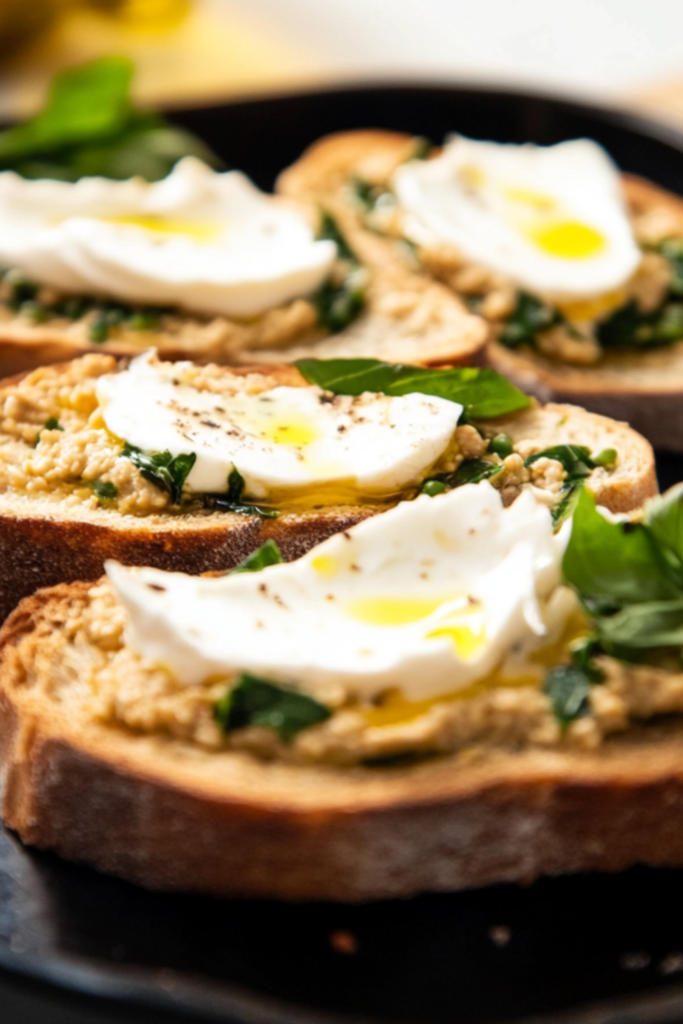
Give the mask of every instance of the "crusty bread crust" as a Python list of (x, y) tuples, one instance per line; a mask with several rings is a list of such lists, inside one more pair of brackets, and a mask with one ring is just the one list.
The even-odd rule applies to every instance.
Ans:
[(23, 602), (0, 631), (0, 760), (3, 782), (2, 818), (27, 842), (154, 889), (300, 900), (325, 899), (359, 901), (533, 879), (539, 875), (591, 870), (616, 871), (637, 863), (665, 866), (683, 866), (683, 729), (679, 719), (632, 729), (592, 753), (568, 749), (482, 752), (477, 758), (439, 757), (411, 765), (348, 769), (263, 762), (237, 751), (208, 752), (160, 735), (143, 735), (94, 723), (26, 685), (19, 648), (35, 632), (33, 642), (65, 618), (72, 597), (84, 594), (84, 583), (41, 592)]
[(141, 565), (194, 574), (229, 570), (270, 538), (277, 543), (285, 560), (293, 560), (333, 534), (348, 529), (376, 512), (371, 506), (344, 506), (285, 514), (274, 520), (219, 511), (206, 515), (132, 517), (98, 509), (79, 516), (68, 510), (33, 508), (26, 502), (10, 511), (8, 502), (0, 502), (0, 563), (2, 567), (2, 581), (0, 585), (0, 622), (19, 601), (39, 587), (77, 580), (94, 580), (101, 576), (106, 559), (115, 559), (127, 565)]
[[(683, 342), (642, 351), (609, 351), (594, 366), (579, 367), (553, 360), (532, 349), (511, 350), (490, 339), (487, 349), (487, 363), (543, 402), (569, 402), (617, 420), (624, 420), (650, 440), (656, 448), (683, 452)], [(384, 159), (390, 167), (409, 153), (410, 137), (396, 133), (364, 130), (328, 136), (313, 145), (279, 177), (278, 190), (301, 201), (314, 197), (319, 202), (332, 202), (359, 162)], [(680, 223), (680, 233), (683, 237), (683, 199), (637, 177), (623, 174), (622, 179), (626, 201), (635, 213), (662, 209), (671, 224)], [(345, 230), (350, 231), (349, 221), (356, 220), (356, 234), (362, 234), (356, 214), (346, 206)], [(377, 244), (377, 237), (365, 232)]]
[(515, 445), (527, 438), (532, 438), (544, 448), (559, 444), (586, 445), (595, 455), (605, 448), (615, 448), (620, 455), (614, 471), (596, 470), (588, 481), (599, 503), (614, 513), (626, 513), (638, 508), (658, 491), (654, 455), (650, 443), (625, 424), (571, 405), (549, 403), (544, 406), (536, 406), (522, 412), (480, 424), (487, 434), (503, 432), (509, 435)]

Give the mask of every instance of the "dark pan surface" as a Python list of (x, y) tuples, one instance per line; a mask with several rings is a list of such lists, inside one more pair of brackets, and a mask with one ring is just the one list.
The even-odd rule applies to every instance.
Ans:
[[(486, 1024), (506, 1020), (640, 1024), (683, 1020), (683, 871), (636, 869), (618, 876), (582, 876), (542, 881), (527, 888), (509, 886), (365, 906), (303, 905), (225, 901), (149, 893), (47, 855), (28, 850), (0, 828), (0, 1024), (87, 1024), (91, 1022), (146, 1024), (186, 1020), (279, 1024), (340, 1024), (351, 1021)], [(445, 87), (386, 86), (348, 89), (245, 102), (177, 113), (174, 119), (200, 134), (230, 165), (247, 171), (261, 187), (271, 187), (277, 173), (319, 136), (334, 131), (377, 126), (424, 135), (439, 141), (449, 130), (504, 141), (548, 143), (585, 135), (603, 143), (621, 167), (683, 194), (683, 135), (633, 116), (529, 94)], [(683, 478), (683, 459), (669, 454), (658, 461), (662, 487)]]

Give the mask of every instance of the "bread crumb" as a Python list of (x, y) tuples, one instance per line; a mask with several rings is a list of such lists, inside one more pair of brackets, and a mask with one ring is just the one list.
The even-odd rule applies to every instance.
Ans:
[(676, 951), (672, 951), (663, 958), (657, 967), (657, 972), (665, 976), (683, 971), (683, 953)]
[(330, 933), (329, 939), (331, 947), (337, 952), (344, 955), (353, 955), (357, 953), (358, 949), (358, 941), (356, 936), (350, 931), (341, 929)]
[(493, 944), (500, 948), (506, 947), (510, 941), (511, 937), (511, 927), (504, 925), (496, 925), (489, 928), (488, 935)]
[(622, 970), (631, 971), (635, 971), (642, 970), (649, 966), (651, 959), (650, 955), (644, 951), (632, 951), (623, 953), (620, 957), (619, 964)]

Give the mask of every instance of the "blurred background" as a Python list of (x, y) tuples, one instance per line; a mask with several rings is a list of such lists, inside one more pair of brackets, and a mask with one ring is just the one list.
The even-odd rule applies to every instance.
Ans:
[(578, 94), (598, 101), (639, 104), (683, 125), (683, 0), (511, 0), (237, 0), (0, 0), (0, 119), (24, 116), (38, 107), (54, 71), (106, 53), (128, 54), (137, 62), (136, 99), (148, 105), (189, 105), (241, 95), (295, 89), (334, 82), (402, 78), (526, 85), (561, 94)]

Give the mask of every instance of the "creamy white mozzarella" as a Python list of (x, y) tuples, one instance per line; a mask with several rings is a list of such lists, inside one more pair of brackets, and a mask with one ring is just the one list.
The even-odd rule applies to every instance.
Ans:
[(197, 458), (186, 485), (197, 493), (225, 493), (229, 473), (236, 466), (246, 483), (245, 495), (262, 499), (274, 494), (286, 498), (286, 490), (339, 481), (365, 495), (389, 495), (421, 480), (451, 442), (463, 406), (443, 399), (417, 394), (395, 397), (369, 393), (358, 397), (326, 395), (319, 387), (278, 387), (257, 395), (219, 395), (194, 388), (188, 380), (193, 364), (156, 362), (153, 351), (137, 357), (126, 371), (99, 378), (97, 392), (105, 425), (114, 435), (143, 450), (196, 454)]
[(349, 693), (366, 698), (395, 687), (413, 701), (455, 691), (490, 674), (514, 646), (518, 653), (561, 625), (572, 603), (560, 599), (560, 561), (569, 534), (553, 534), (550, 512), (525, 491), (510, 508), (504, 509), (497, 491), (487, 483), (463, 487), (433, 499), (422, 495), (321, 544), (296, 562), (274, 566), (257, 573), (207, 579), (107, 563), (107, 573), (128, 613), (127, 641), (135, 652), (169, 667), (181, 682), (191, 685), (212, 677), (246, 671), (295, 686), (311, 694), (321, 694), (329, 684), (343, 684)]
[(405, 213), (405, 232), (420, 245), (451, 244), (473, 261), (508, 276), (520, 287), (556, 302), (597, 297), (620, 288), (634, 272), (641, 258), (625, 210), (617, 169), (604, 151), (590, 140), (576, 140), (549, 147), (503, 145), (455, 137), (446, 144), (441, 155), (433, 160), (408, 162), (396, 170), (392, 183), (400, 206)]
[(282, 200), (262, 194), (241, 172), (217, 173), (193, 157), (182, 160), (165, 180), (151, 184), (139, 179), (117, 182), (101, 178), (86, 178), (74, 184), (49, 180), (26, 181), (12, 172), (0, 173), (0, 263), (22, 270), (29, 278), (69, 293), (101, 294), (132, 302), (177, 306), (200, 313), (252, 317), (297, 297), (310, 295), (327, 276), (337, 251), (333, 242), (315, 240), (310, 226), (299, 212)]

